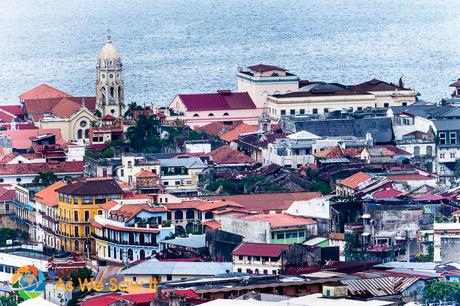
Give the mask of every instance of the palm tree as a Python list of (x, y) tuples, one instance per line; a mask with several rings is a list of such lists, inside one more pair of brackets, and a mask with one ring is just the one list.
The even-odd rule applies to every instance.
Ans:
[(158, 119), (153, 115), (150, 116), (140, 115), (136, 121), (134, 126), (129, 127), (126, 135), (129, 141), (130, 145), (135, 151), (141, 151), (153, 145), (157, 145), (159, 140), (160, 128), (160, 123)]
[(142, 110), (143, 108), (135, 102), (132, 102), (128, 104), (128, 107), (124, 115), (125, 120), (126, 119), (128, 118), (132, 118), (133, 116), (134, 111), (138, 110)]

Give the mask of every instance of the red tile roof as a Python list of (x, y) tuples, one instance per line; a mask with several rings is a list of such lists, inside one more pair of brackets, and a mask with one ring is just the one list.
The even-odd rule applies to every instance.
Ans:
[(407, 88), (403, 88), (398, 85), (390, 83), (385, 82), (377, 79), (372, 79), (372, 80), (355, 85), (351, 86), (351, 89), (357, 92), (363, 92), (384, 91), (388, 91), (403, 90)]
[(116, 120), (116, 118), (108, 114), (109, 115), (105, 115), (102, 119), (104, 121), (112, 121)]
[(230, 131), (225, 132), (225, 133), (220, 136), (221, 139), (227, 142), (231, 142), (237, 140), (240, 135), (257, 131), (259, 129), (258, 126), (254, 125), (249, 125), (245, 123), (242, 123)]
[(317, 223), (313, 218), (307, 218), (285, 214), (258, 214), (254, 215), (239, 216), (238, 218), (241, 219), (257, 221), (264, 221), (270, 223), (272, 229), (282, 228), (286, 228), (305, 225), (311, 225)]
[(6, 136), (10, 137), (12, 142), (12, 147), (16, 149), (27, 149), (31, 147), (32, 143), (31, 138), (36, 137), (42, 135), (52, 134), (56, 135), (56, 142), (62, 139), (61, 133), (61, 129), (28, 129), (26, 130), (17, 130), (1, 131), (0, 134)]
[(60, 118), (67, 118), (79, 110), (82, 106), (81, 104), (76, 102), (69, 98), (63, 98), (49, 111)]
[(109, 210), (116, 206), (117, 205), (119, 204), (116, 201), (112, 200), (110, 201), (109, 201), (101, 205), (100, 208), (101, 208), (108, 211)]
[(252, 109), (257, 109), (254, 103), (248, 94), (249, 93), (243, 92), (245, 93), (217, 93), (195, 94), (179, 94), (178, 96), (187, 109), (187, 111), (202, 111), (225, 110)]
[(232, 130), (242, 123), (242, 121), (234, 121), (230, 124), (226, 124), (223, 122), (219, 121), (215, 121), (200, 127), (196, 127), (195, 130), (197, 131), (201, 131), (207, 133), (211, 135), (221, 135), (227, 132)]
[(45, 172), (50, 171), (56, 174), (69, 173), (83, 173), (84, 162), (80, 161), (65, 161), (67, 162), (47, 163), (33, 163), (11, 164), (0, 164), (0, 175), (6, 175), (29, 174), (37, 174), (41, 172)]
[(24, 93), (19, 96), (21, 100), (40, 99), (54, 98), (63, 97), (70, 97), (70, 95), (69, 94), (65, 92), (50, 86), (46, 84), (42, 84)]
[[(81, 105), (84, 103), (86, 107), (90, 110), (95, 110), (96, 98), (94, 97), (72, 97), (68, 97), (50, 98), (40, 99), (26, 100), (24, 104), (26, 110), (28, 115), (35, 121), (39, 121), (45, 115), (43, 114), (52, 113), (53, 108), (63, 101), (64, 105), (70, 101), (74, 102)], [(71, 108), (75, 108), (74, 104)], [(59, 113), (62, 115), (62, 112)], [(60, 106), (58, 109), (60, 110)]]
[(359, 185), (360, 184), (372, 178), (372, 176), (366, 173), (362, 172), (358, 172), (347, 178), (340, 181), (339, 184), (340, 184), (352, 189), (356, 189)]
[(198, 210), (203, 211), (212, 211), (217, 209), (221, 209), (226, 207), (230, 207), (243, 208), (243, 205), (233, 201), (205, 201), (201, 200), (187, 200), (180, 203), (170, 203), (164, 205), (169, 209), (189, 209), (189, 208)]
[(244, 242), (232, 251), (232, 255), (243, 256), (260, 256), (275, 257), (279, 257), (285, 249), (286, 250), (289, 246), (289, 244), (278, 244), (256, 243), (252, 243)]
[(157, 175), (151, 171), (147, 170), (144, 170), (140, 172), (135, 175), (135, 177), (140, 178), (152, 178), (157, 177)]
[(55, 190), (67, 184), (63, 181), (59, 181), (43, 189), (34, 195), (36, 202), (42, 203), (50, 207), (58, 205), (58, 199), (59, 195)]
[(222, 196), (208, 196), (203, 198), (210, 200), (232, 201), (241, 204), (246, 210), (260, 212), (279, 211), (279, 212), (287, 210), (291, 206), (294, 201), (307, 201), (321, 196), (320, 192), (294, 192), (292, 193), (277, 193), (255, 194)]
[(202, 225), (208, 227), (212, 229), (220, 229), (221, 225), (219, 221), (213, 220), (209, 221), (207, 221), (202, 223)]
[(24, 114), (23, 109), (21, 105), (2, 105), (1, 104), (0, 109), (5, 111), (17, 117), (21, 117), (22, 118)]
[(255, 160), (241, 152), (237, 151), (233, 149), (228, 146), (223, 146), (219, 148), (212, 151), (207, 154), (215, 164), (221, 165), (238, 164), (251, 164), (255, 163)]
[(250, 70), (258, 72), (265, 72), (273, 70), (287, 71), (286, 69), (276, 66), (263, 64), (259, 64), (257, 65), (256, 65), (248, 67)]
[(16, 198), (16, 194), (15, 190), (9, 189), (3, 188), (5, 187), (0, 187), (0, 201), (11, 201)]

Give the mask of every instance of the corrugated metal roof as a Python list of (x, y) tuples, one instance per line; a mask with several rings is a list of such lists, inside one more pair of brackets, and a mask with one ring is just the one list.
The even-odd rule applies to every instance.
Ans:
[(121, 272), (124, 275), (176, 275), (199, 276), (211, 276), (219, 274), (227, 273), (227, 271), (232, 271), (232, 262), (161, 262), (148, 260)]
[(351, 295), (363, 295), (370, 294), (375, 297), (391, 295), (396, 295), (401, 293), (409, 287), (416, 282), (421, 279), (417, 277), (384, 277), (380, 278), (363, 279), (355, 280), (347, 280), (341, 281), (348, 286), (348, 290)]

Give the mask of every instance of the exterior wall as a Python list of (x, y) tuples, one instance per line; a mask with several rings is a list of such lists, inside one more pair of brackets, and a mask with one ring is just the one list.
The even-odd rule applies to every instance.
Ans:
[(121, 160), (122, 158), (122, 169), (118, 169), (118, 178), (124, 182), (135, 184), (136, 182), (136, 174), (137, 174), (144, 170), (152, 171), (159, 176), (160, 174), (160, 163), (144, 164), (137, 164), (138, 159), (133, 155), (122, 155)]
[(316, 234), (316, 229), (315, 225), (310, 226), (310, 224), (307, 229), (290, 230), (284, 231), (272, 231), (271, 234), (271, 243), (276, 244), (288, 244), (301, 243), (303, 242), (309, 237)]
[[(395, 146), (407, 152), (411, 153), (411, 158), (415, 157), (414, 153), (416, 149), (420, 152), (419, 153), (418, 157), (433, 157), (435, 154), (435, 150), (436, 146), (434, 142), (413, 142), (411, 143), (408, 142), (404, 143), (399, 143)], [(429, 148), (432, 148), (430, 152)], [(431, 152), (431, 156), (429, 153)]]
[[(306, 114), (311, 114), (315, 113), (319, 114), (323, 114), (329, 110), (338, 109), (348, 109), (352, 108), (354, 110), (363, 109), (368, 107), (373, 108), (379, 108), (397, 106), (402, 106), (402, 103), (406, 103), (411, 104), (415, 101), (415, 92), (413, 97), (401, 99), (400, 97), (394, 98), (391, 96), (395, 92), (391, 92), (385, 96), (377, 96), (374, 94), (361, 95), (339, 96), (306, 97), (292, 98), (277, 98), (272, 96), (267, 98), (268, 112), (272, 120), (278, 120), (283, 115), (281, 110), (284, 110), (286, 115), (291, 114), (291, 109), (296, 114), (301, 114), (302, 110)], [(409, 91), (408, 94), (411, 93), (414, 91)], [(409, 100), (413, 102), (409, 103)]]
[(448, 262), (445, 260), (453, 256), (457, 256), (455, 260), (450, 261), (458, 261), (458, 255), (459, 257), (458, 251), (460, 248), (460, 223), (434, 223), (434, 232), (433, 241), (434, 253), (434, 257), (433, 261), (437, 263)]
[(238, 92), (248, 92), (251, 98), (258, 108), (264, 107), (266, 102), (267, 96), (277, 94), (283, 94), (298, 91), (299, 87), (299, 78), (295, 76), (285, 77), (281, 76), (277, 77), (272, 77), (264, 75), (252, 77), (238, 72), (237, 77), (237, 84)]
[(279, 258), (268, 257), (258, 256), (241, 256), (233, 255), (233, 272), (248, 273), (250, 272), (256, 274), (270, 274), (277, 275), (282, 267), (281, 259)]
[[(102, 213), (101, 205), (112, 199), (120, 198), (120, 195), (100, 196), (101, 203), (96, 203), (96, 198), (98, 195), (91, 196), (91, 203), (86, 204), (82, 203), (82, 196), (68, 196), (69, 202), (65, 201), (65, 198), (60, 193), (58, 205), (58, 219), (60, 223), (59, 233), (61, 241), (61, 246), (64, 251), (85, 251), (87, 243), (90, 243), (92, 253), (94, 250), (94, 243), (92, 240), (92, 234), (94, 234), (94, 228), (91, 224), (95, 216)], [(89, 218), (85, 220), (85, 212), (88, 212)], [(78, 214), (78, 219), (74, 218), (76, 213)]]
[(82, 161), (84, 160), (85, 152), (85, 146), (83, 145), (69, 145), (67, 149), (67, 161)]
[(270, 223), (268, 222), (240, 219), (228, 217), (223, 217), (221, 220), (221, 230), (243, 236), (245, 242), (264, 243), (271, 243), (271, 232)]
[(211, 143), (195, 143), (197, 144), (191, 143), (186, 143), (185, 145), (186, 149), (186, 153), (207, 153), (211, 152)]
[[(89, 143), (89, 138), (84, 138), (87, 132), (89, 136), (89, 130), (91, 126), (92, 121), (96, 120), (96, 118), (87, 108), (83, 108), (78, 112), (67, 119), (53, 118), (49, 118), (45, 117), (39, 124), (39, 127), (43, 129), (57, 128), (61, 130), (61, 134), (63, 139), (68, 142), (74, 142), (79, 140), (78, 135), (78, 130), (81, 129), (82, 133), (83, 139)], [(80, 124), (85, 120), (86, 124), (83, 128)], [(88, 130), (88, 132), (84, 131)]]
[(286, 211), (287, 214), (307, 217), (325, 219), (330, 219), (329, 201), (329, 197), (319, 197), (310, 200), (302, 201), (294, 201), (291, 205)]

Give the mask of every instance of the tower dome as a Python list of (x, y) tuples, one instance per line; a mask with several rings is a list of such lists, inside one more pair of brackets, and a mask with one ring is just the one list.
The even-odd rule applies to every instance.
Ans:
[(110, 31), (108, 31), (107, 36), (107, 40), (105, 44), (101, 50), (99, 55), (99, 59), (105, 59), (103, 60), (110, 59), (119, 59), (119, 55), (116, 48), (115, 47), (112, 43)]

